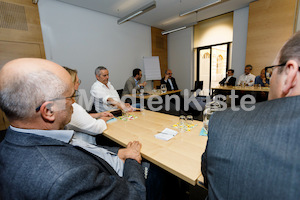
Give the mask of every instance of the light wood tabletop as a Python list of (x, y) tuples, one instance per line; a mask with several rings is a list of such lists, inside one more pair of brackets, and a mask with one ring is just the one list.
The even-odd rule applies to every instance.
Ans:
[(161, 93), (160, 90), (153, 90), (155, 91), (151, 90), (153, 91), (147, 91), (145, 92), (149, 94), (141, 96), (138, 94), (128, 94), (124, 96), (128, 96), (131, 97), (140, 98), (149, 99), (150, 97), (161, 96), (173, 94), (181, 92), (181, 90), (176, 90), (168, 91), (165, 93)]
[[(131, 112), (130, 114), (135, 116), (138, 118), (128, 121), (124, 121), (120, 119), (107, 125), (108, 129), (104, 131), (103, 135), (125, 147), (130, 141), (136, 140), (142, 142), (142, 147), (141, 152), (143, 157), (151, 162), (191, 184), (195, 185), (198, 180), (203, 180), (201, 173), (201, 157), (205, 149), (207, 141), (207, 136), (199, 136), (202, 126), (202, 122), (194, 120), (193, 123), (198, 125), (191, 130), (181, 133), (178, 129), (173, 127), (173, 125), (179, 122), (179, 117), (151, 111), (145, 110), (141, 112)], [(168, 141), (157, 139), (154, 135), (158, 134), (158, 132), (163, 131), (166, 127), (178, 131), (178, 134)]]
[(269, 92), (269, 87), (261, 87), (247, 86), (243, 87), (239, 86), (219, 86), (217, 87), (213, 87), (212, 90), (236, 90), (245, 91), (249, 91), (260, 92), (258, 91), (265, 92)]

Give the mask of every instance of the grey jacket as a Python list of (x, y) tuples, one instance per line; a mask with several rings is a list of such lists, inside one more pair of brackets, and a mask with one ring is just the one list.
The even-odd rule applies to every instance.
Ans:
[(292, 200), (300, 198), (300, 191), (299, 187), (300, 183), (300, 96), (277, 99), (256, 104), (254, 111), (233, 111), (229, 108), (227, 111), (214, 113), (209, 123), (208, 141), (206, 151), (202, 157), (202, 172), (208, 183), (208, 191), (209, 199), (228, 199), (232, 200), (263, 199), (288, 199)]
[(124, 175), (121, 179), (110, 166), (102, 159), (87, 152), (80, 148), (76, 148), (70, 145), (60, 141), (46, 137), (31, 134), (21, 133), (8, 129), (4, 140), (0, 145), (0, 199), (96, 199), (145, 199), (146, 195), (145, 182), (141, 165), (134, 160), (127, 159), (124, 166)]
[[(132, 94), (132, 90), (135, 89), (136, 89), (138, 93), (138, 91), (140, 88), (139, 89), (138, 85), (135, 85), (135, 81), (134, 77), (129, 77), (125, 84), (123, 91), (123, 94), (122, 95), (128, 94)], [(141, 83), (141, 80), (139, 80), (138, 83), (139, 84)]]

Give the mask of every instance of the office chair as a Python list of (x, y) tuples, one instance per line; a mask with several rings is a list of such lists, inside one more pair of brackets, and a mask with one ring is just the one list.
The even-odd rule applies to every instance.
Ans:
[(118, 89), (117, 92), (119, 94), (119, 98), (121, 98), (122, 97), (123, 89)]
[(194, 92), (198, 89), (202, 90), (203, 88), (203, 81), (195, 81), (194, 88), (194, 89), (190, 91), (193, 92)]

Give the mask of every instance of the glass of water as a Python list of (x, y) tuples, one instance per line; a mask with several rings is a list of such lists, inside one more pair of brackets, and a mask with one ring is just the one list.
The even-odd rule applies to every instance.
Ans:
[(209, 122), (210, 118), (214, 112), (219, 111), (219, 110), (221, 107), (220, 103), (216, 101), (213, 101), (205, 105), (205, 110), (203, 112), (203, 125), (206, 131), (208, 132), (208, 130)]
[(187, 127), (188, 126), (193, 124), (193, 116), (191, 115), (187, 115), (186, 120)]
[(178, 127), (180, 132), (184, 132), (185, 128), (186, 119), (184, 115), (180, 115), (179, 119), (179, 123)]
[(161, 93), (166, 93), (167, 91), (166, 84), (161, 84)]

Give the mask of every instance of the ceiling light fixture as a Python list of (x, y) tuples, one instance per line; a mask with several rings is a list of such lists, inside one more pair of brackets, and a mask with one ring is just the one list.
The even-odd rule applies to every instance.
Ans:
[(117, 22), (119, 24), (121, 24), (125, 22), (130, 20), (135, 17), (152, 9), (156, 7), (156, 1), (152, 1), (154, 2), (149, 3), (146, 5), (129, 14), (124, 17), (119, 19)]
[(195, 12), (199, 10), (210, 6), (218, 3), (222, 1), (220, 0), (214, 0), (214, 1), (208, 4), (201, 6), (198, 8), (188, 11), (184, 12), (179, 14), (179, 16), (183, 16), (189, 14), (193, 12)]
[(197, 22), (193, 22), (195, 23), (191, 23), (184, 26), (169, 30), (161, 32), (162, 35), (164, 35), (174, 32), (185, 29), (192, 26), (197, 24)]

